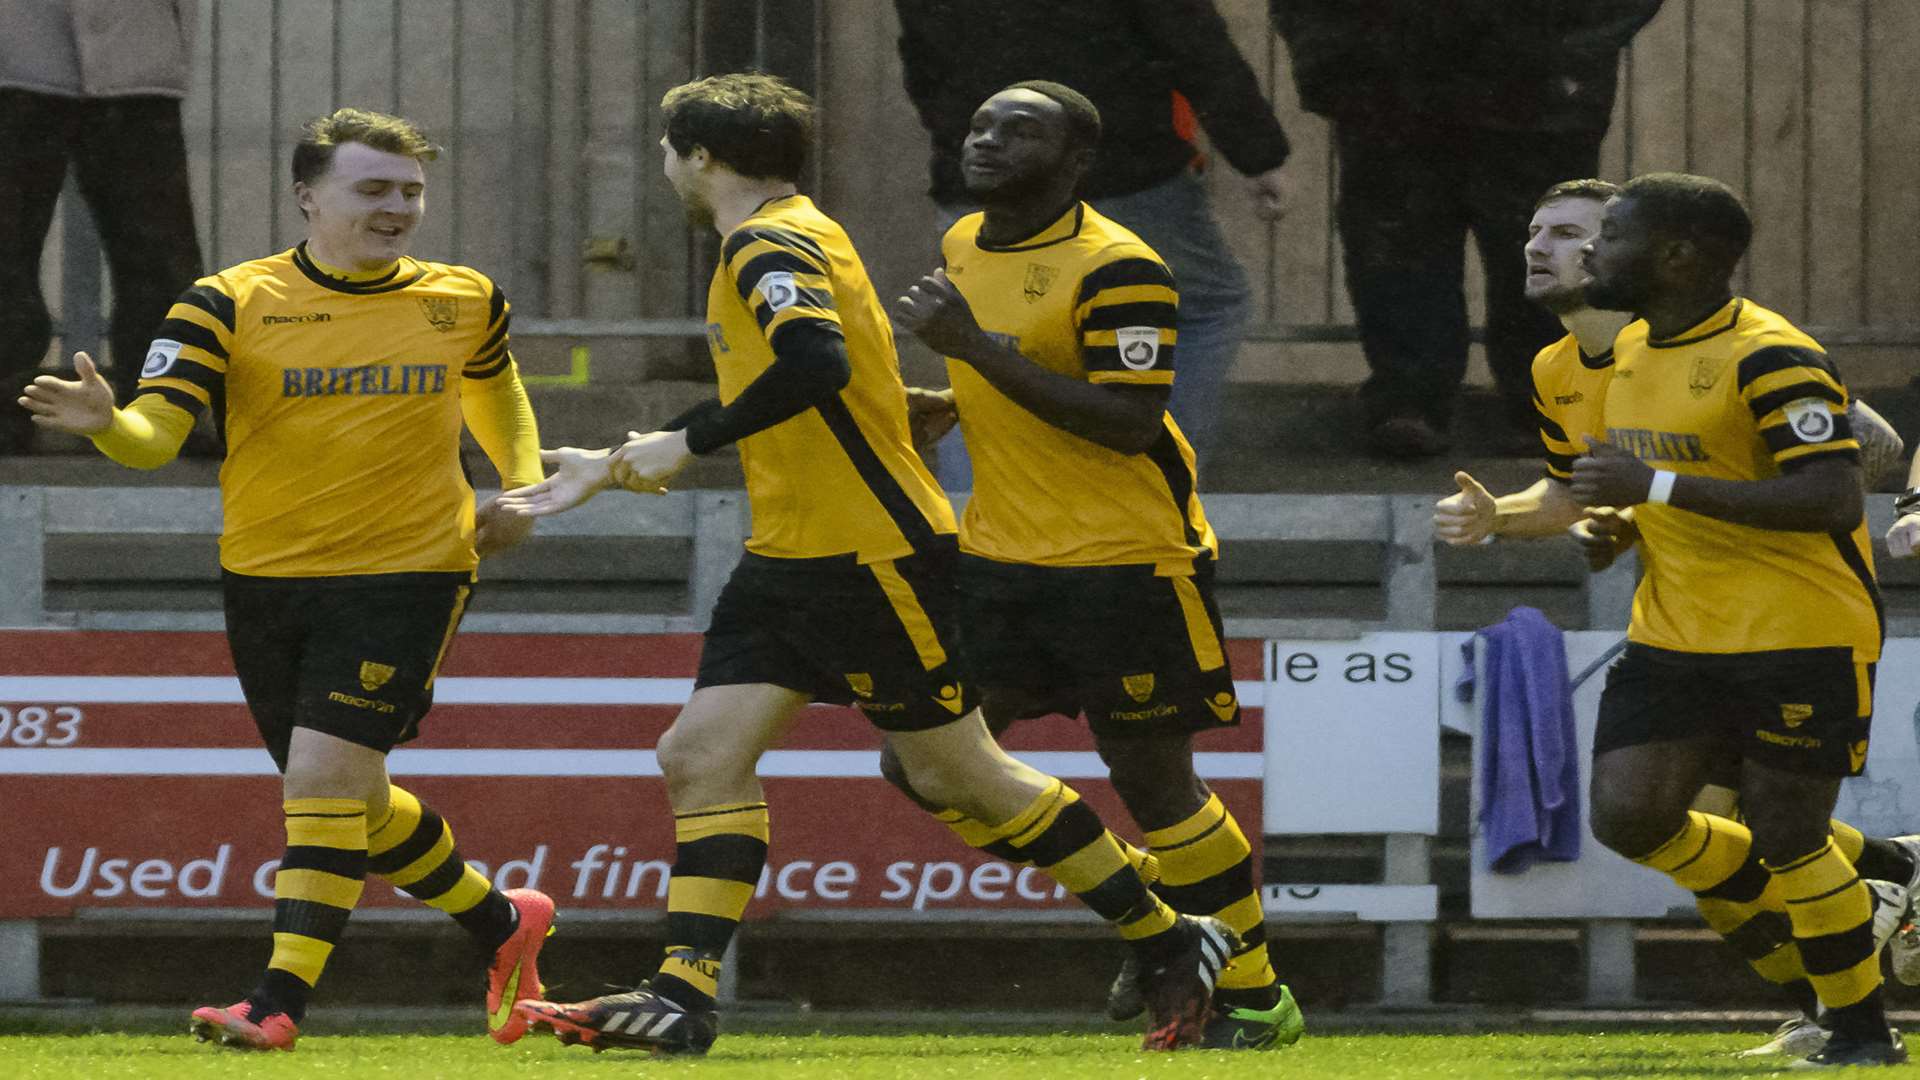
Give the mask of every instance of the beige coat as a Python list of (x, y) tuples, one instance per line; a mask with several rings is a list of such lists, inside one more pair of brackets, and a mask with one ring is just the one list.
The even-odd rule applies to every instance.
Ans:
[(0, 87), (70, 97), (113, 97), (147, 95), (182, 98), (188, 91), (190, 57), (197, 16), (196, 0), (0, 0)]

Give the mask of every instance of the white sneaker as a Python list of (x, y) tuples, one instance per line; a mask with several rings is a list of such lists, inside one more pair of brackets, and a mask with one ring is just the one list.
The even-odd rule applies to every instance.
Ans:
[[(1920, 985), (1920, 927), (1916, 927), (1911, 910), (1891, 938), (1887, 946), (1892, 972), (1897, 980), (1906, 985)], [(1912, 859), (1915, 869), (1907, 885), (1910, 901), (1914, 890), (1920, 888), (1920, 834), (1888, 838), (1891, 842), (1899, 846)], [(1878, 938), (1879, 925), (1876, 917), (1875, 931)]]
[(1866, 883), (1872, 898), (1872, 912), (1871, 916), (1875, 951), (1885, 947), (1898, 936), (1903, 927), (1909, 927), (1912, 922), (1912, 895), (1906, 885), (1867, 879)]
[[(1906, 985), (1920, 984), (1920, 929), (1914, 925), (1912, 886), (1880, 881), (1868, 880), (1867, 884), (1874, 897), (1873, 928), (1876, 951), (1886, 948), (1894, 977)], [(1903, 837), (1894, 839), (1904, 847), (1920, 838)], [(1916, 870), (1915, 880), (1920, 882), (1920, 869)], [(1916, 868), (1920, 868), (1920, 858), (1915, 859)]]
[(1888, 841), (1900, 847), (1913, 863), (1914, 869), (1906, 885), (1910, 892), (1920, 890), (1920, 833), (1888, 838)]
[(1775, 1031), (1769, 1042), (1735, 1054), (1735, 1058), (1746, 1058), (1779, 1055), (1796, 1058), (1804, 1058), (1824, 1048), (1832, 1032), (1806, 1016), (1798, 1016), (1783, 1022)]

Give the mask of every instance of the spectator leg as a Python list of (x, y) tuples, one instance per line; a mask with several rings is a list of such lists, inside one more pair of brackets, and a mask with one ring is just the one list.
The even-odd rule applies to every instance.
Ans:
[(1537, 351), (1566, 334), (1556, 316), (1524, 298), (1526, 230), (1539, 197), (1552, 185), (1566, 180), (1591, 177), (1598, 171), (1599, 134), (1559, 134), (1485, 131), (1474, 133), (1476, 167), (1466, 184), (1467, 204), (1486, 279), (1486, 353), (1491, 372), (1504, 402), (1506, 420), (1513, 429), (1531, 436), (1534, 430), (1530, 365)]
[(1370, 425), (1395, 417), (1418, 417), (1442, 432), (1451, 418), (1453, 400), (1466, 367), (1469, 338), (1463, 288), (1466, 217), (1461, 205), (1459, 172), (1467, 150), (1456, 133), (1377, 132), (1348, 124), (1334, 125), (1339, 171), (1337, 217), (1349, 290), (1370, 375), (1360, 392)]
[(40, 283), (41, 253), (66, 171), (66, 147), (73, 116), (72, 103), (58, 97), (0, 88), (0, 184), (0, 454), (26, 451), (33, 429), (26, 413), (13, 402), (22, 387), (32, 378), (52, 341), (52, 325)]
[(1180, 299), (1178, 344), (1175, 353), (1176, 375), (1169, 409), (1203, 465), (1217, 444), (1223, 390), (1252, 312), (1251, 294), (1246, 274), (1233, 254), (1210, 209), (1205, 186), (1197, 175), (1185, 170), (1168, 181), (1142, 191), (1094, 201), (1095, 209), (1135, 233), (1159, 254), (1172, 271)]
[(149, 344), (176, 297), (201, 276), (202, 266), (188, 184), (188, 173), (178, 100), (161, 97), (129, 97), (89, 102), (74, 157), (80, 189), (93, 212), (108, 261), (114, 300), (109, 334), (114, 367), (108, 376), (122, 402), (130, 397)]

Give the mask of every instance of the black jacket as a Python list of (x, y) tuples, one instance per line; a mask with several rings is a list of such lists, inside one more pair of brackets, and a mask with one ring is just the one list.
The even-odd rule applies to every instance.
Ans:
[(1288, 44), (1302, 105), (1310, 111), (1350, 124), (1389, 129), (1441, 125), (1544, 132), (1605, 132), (1617, 87), (1618, 54), (1660, 9), (1661, 0), (1269, 0), (1274, 27)]
[(1281, 165), (1289, 153), (1287, 141), (1247, 62), (1240, 56), (1211, 0), (895, 0), (902, 28), (900, 47), (907, 91), (932, 139), (932, 195), (946, 204), (966, 200), (957, 163), (973, 112), (985, 99), (1011, 83), (1031, 79), (1056, 80), (1085, 94), (1101, 111), (1104, 138), (1080, 193), (1090, 199), (1139, 191), (1168, 179), (1194, 160), (1196, 150), (1175, 128), (1174, 93), (1184, 95), (1212, 144), (1235, 169), (1250, 176)]

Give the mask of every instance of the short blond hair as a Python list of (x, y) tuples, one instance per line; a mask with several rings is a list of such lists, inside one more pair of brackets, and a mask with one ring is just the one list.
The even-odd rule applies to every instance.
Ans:
[(295, 183), (310, 183), (328, 171), (337, 147), (346, 143), (361, 143), (379, 151), (407, 156), (423, 162), (434, 160), (440, 151), (412, 121), (396, 116), (344, 106), (328, 115), (315, 118), (303, 126), (302, 136), (294, 147), (291, 168)]

